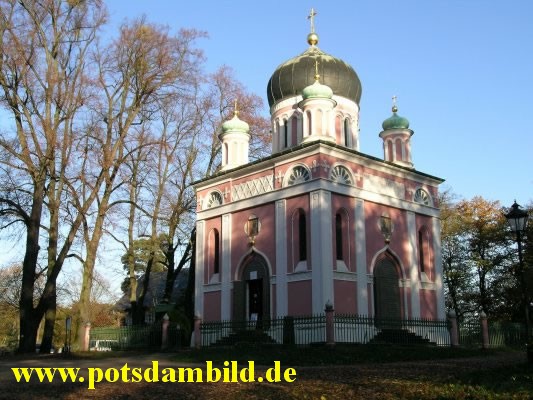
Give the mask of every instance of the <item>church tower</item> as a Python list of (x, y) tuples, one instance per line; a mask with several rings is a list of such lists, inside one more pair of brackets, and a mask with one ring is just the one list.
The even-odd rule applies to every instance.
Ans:
[(396, 105), (396, 97), (392, 97), (394, 103), (392, 109), (393, 115), (384, 121), (382, 125), (383, 130), (379, 135), (383, 140), (384, 160), (390, 162), (410, 168), (414, 168), (411, 157), (411, 146), (410, 139), (414, 132), (409, 129), (409, 122), (406, 118), (402, 117), (397, 114), (398, 108)]

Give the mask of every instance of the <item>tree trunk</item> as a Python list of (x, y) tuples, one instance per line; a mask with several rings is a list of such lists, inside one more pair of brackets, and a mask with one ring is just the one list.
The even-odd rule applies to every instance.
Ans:
[(31, 214), (27, 225), (26, 244), (26, 249), (23, 264), (23, 270), (21, 291), (21, 295), (19, 303), (20, 331), (20, 335), (18, 353), (34, 353), (35, 349), (38, 326), (41, 318), (34, 313), (34, 308), (33, 301), (38, 255), (40, 249), (39, 244), (40, 226), (43, 204), (45, 179), (43, 174), (37, 178), (34, 183), (35, 190), (33, 194)]

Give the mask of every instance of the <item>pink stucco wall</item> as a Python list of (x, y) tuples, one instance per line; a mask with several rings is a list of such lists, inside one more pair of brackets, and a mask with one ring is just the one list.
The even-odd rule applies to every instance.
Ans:
[(335, 280), (334, 283), (334, 308), (336, 313), (341, 314), (353, 314), (357, 313), (357, 293), (356, 282), (349, 281)]
[(220, 321), (221, 317), (221, 310), (220, 306), (221, 300), (221, 294), (219, 290), (215, 292), (210, 292), (204, 293), (204, 313), (203, 317), (204, 321)]
[(291, 282), (288, 283), (288, 314), (293, 316), (304, 315), (308, 315), (312, 314), (312, 285), (310, 280), (305, 281)]
[(420, 289), (420, 294), (421, 316), (423, 318), (433, 319), (437, 319), (436, 302), (436, 293), (434, 290), (430, 290)]
[(268, 203), (236, 212), (231, 215), (232, 220), (231, 239), (232, 250), (231, 255), (231, 266), (232, 270), (231, 281), (241, 279), (238, 275), (243, 257), (248, 254), (251, 248), (248, 237), (245, 231), (245, 226), (250, 216), (254, 215), (258, 217), (261, 225), (259, 233), (255, 239), (255, 248), (258, 252), (262, 253), (267, 260), (271, 268), (270, 274), (274, 276), (276, 272), (275, 241), (275, 208), (274, 203)]

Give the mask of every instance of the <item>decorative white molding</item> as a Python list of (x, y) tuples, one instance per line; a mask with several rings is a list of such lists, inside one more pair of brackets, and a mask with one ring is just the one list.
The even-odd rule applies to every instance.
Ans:
[(236, 185), (232, 186), (232, 200), (235, 201), (245, 199), (259, 195), (270, 192), (274, 190), (274, 175), (269, 175), (258, 178)]
[(304, 272), (299, 272), (291, 273), (287, 274), (287, 280), (288, 282), (307, 281), (312, 279), (312, 273), (311, 271), (308, 271)]
[(416, 228), (416, 217), (415, 213), (411, 211), (407, 211), (406, 215), (407, 229), (407, 233), (406, 244), (408, 248), (407, 254), (409, 266), (409, 273), (411, 284), (411, 316), (414, 318), (419, 318), (421, 314), (421, 309), (419, 291), (420, 284), (419, 283), (419, 274), (418, 249), (418, 239), (417, 241), (418, 234)]
[(220, 291), (222, 288), (222, 284), (220, 283), (209, 283), (205, 285), (204, 285), (203, 289), (204, 293), (213, 292), (220, 292)]
[[(348, 268), (343, 260), (336, 260), (336, 271), (339, 272), (350, 272)], [(348, 242), (351, 243), (349, 240), (349, 238), (348, 237)], [(348, 251), (350, 250), (349, 248)]]
[(308, 271), (309, 270), (307, 262), (307, 260), (303, 260), (298, 262), (294, 270), (295, 273), (304, 272)]
[(338, 271), (334, 271), (333, 274), (333, 279), (336, 280), (346, 281), (357, 282), (357, 273), (352, 272)]
[(421, 282), (421, 289), (430, 290), (436, 290), (437, 287), (435, 283), (431, 282)]
[(210, 277), (209, 282), (209, 284), (216, 284), (220, 283), (220, 275), (219, 273), (215, 273)]
[(404, 288), (409, 288), (411, 285), (411, 283), (409, 279), (400, 279), (399, 282), (399, 287)]
[(216, 217), (222, 213), (233, 212), (241, 209), (254, 207), (258, 204), (264, 204), (275, 201), (281, 198), (287, 198), (299, 195), (303, 193), (321, 189), (340, 194), (393, 207), (415, 212), (418, 214), (434, 217), (439, 217), (439, 210), (434, 208), (409, 201), (395, 198), (364, 190), (356, 187), (344, 185), (339, 185), (331, 181), (323, 179), (315, 179), (296, 186), (290, 186), (266, 193), (253, 198), (245, 199), (235, 202), (224, 204), (218, 208), (214, 209), (199, 210), (197, 214), (197, 220), (202, 220)]
[(397, 198), (398, 199), (404, 199), (405, 195), (405, 185), (396, 181), (382, 177), (365, 173), (363, 181), (363, 189), (369, 191)]

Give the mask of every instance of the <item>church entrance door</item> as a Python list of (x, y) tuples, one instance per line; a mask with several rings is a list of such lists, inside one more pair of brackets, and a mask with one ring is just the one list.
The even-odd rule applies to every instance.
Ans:
[(258, 321), (262, 320), (263, 315), (263, 307), (262, 303), (263, 297), (263, 280), (261, 279), (248, 280), (248, 319), (252, 321), (256, 320)]
[(374, 279), (375, 319), (381, 321), (380, 324), (386, 323), (386, 325), (397, 325), (401, 319), (401, 300), (399, 284), (399, 276), (394, 261), (389, 258), (384, 258), (378, 262), (375, 268)]
[[(239, 269), (239, 273), (240, 279), (233, 282), (233, 320), (240, 321), (262, 321), (270, 318), (270, 276), (266, 261), (262, 255), (252, 252), (249, 256), (244, 259)], [(256, 326), (263, 326), (259, 324)]]

